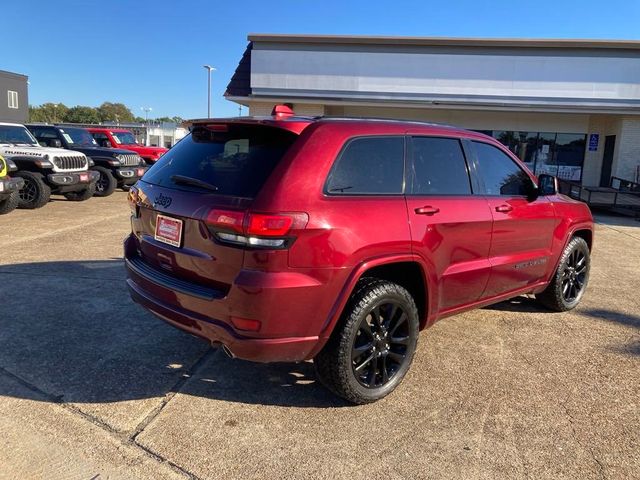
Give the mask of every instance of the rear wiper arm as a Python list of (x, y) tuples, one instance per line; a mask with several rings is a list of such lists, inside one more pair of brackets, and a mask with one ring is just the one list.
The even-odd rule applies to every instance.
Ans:
[(196, 178), (180, 175), (173, 175), (170, 178), (175, 184), (179, 184), (196, 186), (205, 189), (212, 191), (218, 191), (218, 187), (205, 181)]
[(329, 190), (331, 192), (343, 192), (346, 190), (353, 188), (352, 186), (336, 186), (338, 187), (334, 187)]

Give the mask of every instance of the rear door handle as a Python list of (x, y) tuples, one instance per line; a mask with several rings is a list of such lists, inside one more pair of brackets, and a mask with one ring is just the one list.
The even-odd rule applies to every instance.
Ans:
[(438, 213), (440, 210), (439, 208), (430, 206), (424, 206), (414, 209), (415, 213), (421, 215), (428, 215), (430, 216)]
[(513, 208), (512, 206), (507, 204), (503, 204), (503, 205), (496, 206), (495, 209), (497, 212), (506, 213), (507, 213), (513, 210)]

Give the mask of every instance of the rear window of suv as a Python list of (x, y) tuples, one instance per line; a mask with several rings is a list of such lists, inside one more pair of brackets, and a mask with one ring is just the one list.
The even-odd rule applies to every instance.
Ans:
[(190, 135), (184, 138), (165, 154), (148, 171), (144, 176), (144, 182), (182, 190), (207, 191), (207, 189), (193, 184), (175, 181), (176, 176), (189, 178), (204, 182), (216, 188), (215, 194), (254, 198), (283, 156), (298, 137), (296, 134), (277, 128), (260, 125), (231, 125), (216, 126), (220, 131), (213, 131), (205, 127), (195, 127)]

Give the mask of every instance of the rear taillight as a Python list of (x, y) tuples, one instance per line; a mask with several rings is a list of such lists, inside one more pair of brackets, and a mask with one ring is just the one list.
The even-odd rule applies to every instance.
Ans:
[(135, 186), (131, 186), (129, 190), (127, 198), (132, 213), (136, 218), (138, 215), (138, 203), (139, 199), (138, 190)]
[(220, 242), (253, 248), (279, 249), (288, 248), (295, 239), (294, 231), (306, 228), (309, 216), (305, 213), (288, 213), (268, 214), (244, 212), (228, 210), (212, 209), (207, 216), (206, 222), (216, 239)]

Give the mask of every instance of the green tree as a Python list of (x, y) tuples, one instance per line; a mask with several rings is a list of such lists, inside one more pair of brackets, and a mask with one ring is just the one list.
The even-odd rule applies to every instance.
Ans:
[(134, 121), (135, 117), (127, 106), (121, 103), (105, 102), (97, 108), (97, 110), (101, 122), (110, 122), (129, 123)]
[(69, 109), (64, 118), (64, 121), (70, 123), (100, 123), (100, 117), (96, 108), (85, 106), (76, 106)]
[(58, 104), (49, 102), (38, 106), (29, 106), (29, 122), (41, 122), (54, 123), (63, 121), (66, 116), (69, 108), (59, 102)]

